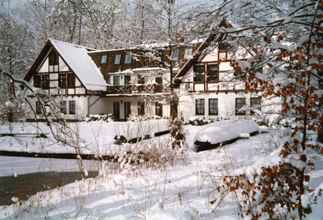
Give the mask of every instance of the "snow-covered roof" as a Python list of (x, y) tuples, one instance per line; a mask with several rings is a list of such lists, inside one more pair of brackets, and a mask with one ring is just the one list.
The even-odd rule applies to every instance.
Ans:
[(107, 84), (100, 70), (99, 70), (94, 62), (88, 54), (88, 52), (86, 48), (82, 46), (65, 42), (52, 39), (48, 39), (66, 63), (72, 70), (77, 76), (84, 86), (85, 86), (87, 90), (96, 91), (106, 91)]

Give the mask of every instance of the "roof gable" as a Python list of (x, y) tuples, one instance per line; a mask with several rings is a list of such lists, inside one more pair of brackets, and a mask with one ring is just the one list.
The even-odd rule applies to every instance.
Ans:
[(92, 59), (88, 54), (88, 51), (86, 47), (52, 39), (49, 39), (39, 55), (31, 68), (25, 77), (26, 80), (29, 80), (31, 78), (32, 74), (42, 63), (44, 59), (43, 59), (46, 55), (52, 46), (57, 51), (59, 55), (63, 60), (66, 64), (75, 74), (87, 90), (94, 91), (106, 91), (107, 82), (104, 79), (102, 74)]

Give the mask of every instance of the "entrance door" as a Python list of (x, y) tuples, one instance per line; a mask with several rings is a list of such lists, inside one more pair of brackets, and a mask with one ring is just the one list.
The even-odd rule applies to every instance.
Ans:
[(113, 102), (113, 116), (114, 120), (118, 121), (119, 119), (120, 121), (120, 106), (119, 102)]
[(131, 103), (129, 102), (124, 102), (124, 110), (125, 120), (127, 120), (128, 119), (130, 114), (131, 114)]

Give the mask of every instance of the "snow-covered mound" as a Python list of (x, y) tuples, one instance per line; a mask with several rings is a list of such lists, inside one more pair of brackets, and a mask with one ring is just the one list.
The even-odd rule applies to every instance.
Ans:
[(207, 126), (199, 131), (194, 138), (195, 148), (196, 151), (204, 150), (212, 148), (220, 144), (226, 143), (237, 139), (242, 136), (246, 136), (246, 134), (251, 134), (255, 133), (259, 131), (258, 125), (252, 120), (229, 120), (227, 121), (223, 121), (215, 122)]

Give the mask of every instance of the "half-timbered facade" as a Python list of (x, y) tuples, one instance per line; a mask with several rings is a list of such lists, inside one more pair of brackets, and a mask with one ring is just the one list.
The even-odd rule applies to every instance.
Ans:
[[(107, 84), (98, 68), (87, 53), (91, 50), (81, 46), (68, 43), (51, 39), (49, 39), (31, 68), (25, 77), (25, 80), (29, 81), (34, 87), (42, 90), (42, 92), (47, 94), (52, 97), (66, 119), (77, 120), (84, 119), (86, 115), (93, 114), (103, 114), (107, 112), (105, 100), (100, 98), (106, 93)], [(43, 109), (38, 101), (34, 100), (35, 109), (37, 114), (41, 114)]]
[(261, 111), (263, 101), (261, 96), (261, 91), (250, 93), (246, 92), (245, 87), (245, 83), (235, 77), (234, 71), (231, 63), (233, 56), (238, 54), (241, 58), (249, 56), (248, 52), (242, 49), (234, 53), (230, 49), (230, 45), (222, 42), (219, 46), (213, 49), (209, 53), (200, 56), (194, 61), (188, 61), (179, 71), (177, 75), (178, 80), (176, 84), (177, 84), (179, 96), (179, 112), (186, 121), (196, 117), (211, 119), (219, 119), (244, 118), (254, 114), (257, 110)]

